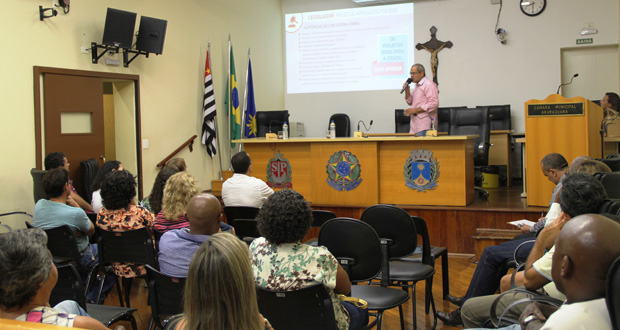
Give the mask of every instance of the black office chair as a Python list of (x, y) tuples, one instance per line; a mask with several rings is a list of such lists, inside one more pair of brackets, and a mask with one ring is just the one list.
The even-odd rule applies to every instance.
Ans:
[[(119, 231), (109, 231), (96, 227), (98, 239), (99, 262), (101, 266), (110, 266), (113, 262), (130, 263), (145, 265), (150, 265), (158, 269), (157, 259), (155, 253), (153, 238), (147, 228), (142, 228), (123, 232)], [(119, 278), (117, 278), (117, 290), (121, 307), (124, 307), (125, 302), (128, 308), (130, 305), (130, 294), (133, 278), (122, 278), (123, 289), (125, 292), (123, 302), (123, 295), (119, 286)], [(108, 272), (104, 272), (99, 294), (100, 296), (102, 288), (105, 281), (105, 277), (109, 275), (116, 276), (111, 270)], [(99, 302), (100, 297), (96, 298)]]
[(605, 298), (613, 329), (616, 330), (620, 330), (620, 271), (620, 258), (617, 258), (612, 264), (608, 272), (606, 280), (606, 296)]
[(338, 329), (330, 296), (323, 284), (318, 284), (309, 287), (294, 291), (273, 291), (256, 286), (257, 293), (258, 305), (261, 314), (268, 319), (274, 329), (318, 330), (336, 330)]
[(155, 328), (164, 329), (161, 318), (167, 316), (178, 314), (183, 312), (183, 295), (186, 278), (174, 278), (161, 273), (149, 265), (146, 265), (149, 291), (149, 303), (152, 311), (150, 320), (147, 329), (150, 330)]
[(333, 120), (336, 127), (336, 137), (351, 137), (351, 128), (350, 119), (347, 114), (339, 113), (331, 115), (328, 124), (328, 129)]
[(313, 221), (311, 226), (320, 228), (325, 222), (336, 217), (335, 213), (331, 212), (332, 211), (320, 210), (312, 210), (312, 213)]
[(620, 155), (618, 154), (611, 154), (613, 155), (608, 155), (605, 159), (601, 159), (602, 162), (609, 166), (612, 171), (616, 172), (620, 171)]
[[(389, 286), (397, 286), (402, 288), (406, 291), (410, 287), (412, 291), (412, 303), (413, 321), (414, 327), (417, 327), (416, 298), (416, 283), (419, 281), (427, 281), (427, 288), (432, 288), (432, 280), (435, 273), (434, 267), (429, 264), (421, 263), (404, 262), (399, 259), (413, 254), (417, 247), (417, 233), (415, 223), (409, 214), (403, 210), (395, 206), (389, 205), (373, 205), (364, 210), (361, 217), (361, 221), (365, 222), (372, 226), (377, 233), (382, 243), (386, 245), (388, 250), (389, 266), (389, 275), (385, 276), (383, 273), (377, 277), (384, 283), (387, 281)], [(429, 298), (433, 309), (434, 322), (432, 329), (436, 328), (437, 322), (434, 300), (432, 297), (432, 290), (427, 290), (427, 298)], [(429, 255), (429, 251), (427, 250), (427, 259)]]
[(260, 237), (257, 227), (257, 219), (234, 219), (231, 225), (234, 227), (236, 234), (238, 238), (249, 244), (257, 238)]
[(620, 172), (608, 172), (606, 173), (595, 173), (595, 178), (599, 179), (606, 191), (608, 198), (618, 200), (620, 199)]
[(40, 199), (48, 199), (48, 197), (43, 187), (43, 176), (45, 175), (46, 171), (42, 170), (39, 170), (35, 168), (32, 168), (30, 172), (33, 179), (33, 195), (35, 204)]
[[(490, 120), (488, 107), (482, 107), (478, 108), (462, 110), (450, 109), (450, 118), (449, 135), (479, 135), (474, 140), (474, 166), (478, 167), (487, 166), (490, 146)], [(488, 192), (480, 187), (474, 187), (483, 198), (488, 198)]]
[(476, 106), (476, 108), (489, 108), (489, 114), (491, 117), (490, 127), (491, 131), (502, 130), (512, 130), (511, 121), (511, 107), (508, 103), (507, 105), (498, 105), (480, 106)]
[(437, 128), (438, 132), (441, 132), (448, 133), (449, 129), (450, 119), (450, 109), (465, 109), (468, 107), (464, 106), (457, 106), (455, 107), (439, 107), (437, 113)]
[(89, 203), (91, 203), (92, 195), (93, 192), (92, 185), (99, 169), (99, 164), (97, 160), (93, 158), (87, 160), (79, 162), (81, 167), (83, 175), (83, 185), (84, 199)]
[(232, 222), (236, 219), (255, 219), (259, 213), (260, 209), (255, 207), (241, 206), (224, 206), (224, 212), (226, 216), (227, 223), (232, 225)]
[(404, 114), (404, 109), (395, 109), (395, 133), (409, 133), (410, 129), (410, 117), (405, 115)]
[(265, 137), (266, 133), (276, 133), (282, 130), (283, 123), (286, 121), (290, 128), (289, 115), (288, 110), (283, 110), (279, 111), (256, 111), (257, 137)]
[[(352, 283), (366, 282), (375, 278), (381, 273), (389, 277), (390, 271), (387, 259), (387, 247), (382, 245), (376, 232), (370, 225), (359, 220), (348, 218), (334, 218), (323, 224), (319, 233), (319, 245), (327, 247), (347, 273)], [(376, 325), (378, 330), (381, 329), (383, 311), (398, 307), (400, 317), (401, 329), (404, 329), (404, 322), (402, 306), (410, 297), (407, 291), (382, 286), (368, 285), (352, 285), (351, 290), (351, 296), (365, 300), (368, 304), (368, 311), (374, 311), (375, 320), (368, 325), (369, 328)]]
[(68, 225), (65, 225), (55, 228), (44, 230), (48, 238), (47, 243), (48, 250), (51, 252), (52, 256), (70, 259), (74, 261), (77, 269), (82, 277), (82, 278), (86, 278), (86, 284), (84, 287), (84, 294), (88, 293), (90, 288), (92, 275), (97, 271), (97, 266), (95, 266), (89, 270), (81, 266), (81, 255), (78, 249), (75, 234)]
[(93, 318), (101, 322), (107, 327), (119, 321), (127, 321), (131, 322), (133, 330), (138, 330), (137, 325), (133, 313), (138, 309), (86, 303), (86, 298), (84, 294), (83, 282), (77, 269), (74, 260), (64, 259), (65, 260), (55, 259), (55, 263), (58, 273), (58, 280), (50, 296), (50, 304), (53, 306), (58, 303), (65, 300), (71, 300), (75, 301)]

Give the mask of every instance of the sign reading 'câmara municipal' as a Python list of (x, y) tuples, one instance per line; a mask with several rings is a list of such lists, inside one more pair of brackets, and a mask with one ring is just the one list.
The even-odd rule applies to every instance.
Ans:
[(584, 102), (577, 102), (575, 103), (561, 103), (539, 104), (528, 104), (528, 116), (532, 117), (537, 116), (584, 116)]

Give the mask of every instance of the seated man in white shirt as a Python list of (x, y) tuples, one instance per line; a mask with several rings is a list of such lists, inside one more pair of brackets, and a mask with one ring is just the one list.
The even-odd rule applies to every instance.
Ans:
[(234, 172), (233, 176), (224, 182), (222, 188), (222, 198), (225, 206), (247, 206), (260, 208), (268, 197), (275, 193), (265, 182), (257, 178), (250, 176), (252, 172), (252, 163), (250, 157), (244, 150), (232, 156), (231, 162)]

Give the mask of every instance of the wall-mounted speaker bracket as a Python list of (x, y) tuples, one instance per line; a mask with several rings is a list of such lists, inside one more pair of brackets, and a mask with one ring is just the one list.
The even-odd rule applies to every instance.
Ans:
[[(97, 64), (99, 59), (109, 51), (115, 52), (119, 52), (119, 47), (104, 45), (97, 44), (96, 42), (91, 42), (91, 48), (92, 62), (93, 64)], [(98, 54), (98, 49), (104, 49), (104, 51), (100, 54)]]
[[(144, 55), (148, 58), (149, 57), (149, 53), (144, 51), (125, 49), (127, 48), (123, 49), (123, 63), (124, 67), (128, 67), (131, 62), (138, 56), (140, 55)], [(134, 54), (130, 59), (129, 57), (129, 53)]]

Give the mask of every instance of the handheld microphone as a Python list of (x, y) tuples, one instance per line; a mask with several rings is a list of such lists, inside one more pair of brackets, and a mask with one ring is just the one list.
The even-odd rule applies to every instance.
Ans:
[(405, 90), (408, 85), (412, 82), (412, 79), (410, 78), (408, 78), (406, 82), (406, 86), (405, 86), (401, 89), (400, 94), (402, 94)]
[(273, 133), (272, 130), (272, 123), (276, 123), (282, 125), (283, 125), (283, 122), (278, 120), (270, 120), (268, 130), (269, 133)]
[(572, 82), (575, 77), (578, 77), (579, 74), (577, 73), (575, 73), (571, 78), (569, 82), (569, 83), (560, 84), (557, 89), (556, 94), (559, 94), (561, 87), (567, 85), (571, 84)]
[(359, 133), (360, 129), (360, 122), (363, 125), (366, 131), (369, 131), (372, 126), (373, 122), (373, 120), (370, 121), (369, 126), (365, 126), (367, 125), (361, 120), (360, 119), (357, 126), (357, 130)]

